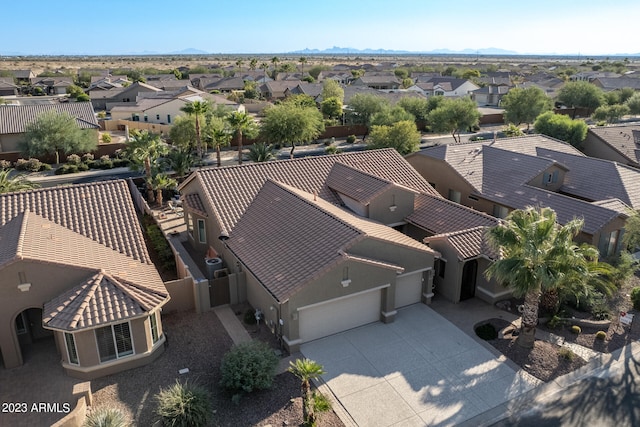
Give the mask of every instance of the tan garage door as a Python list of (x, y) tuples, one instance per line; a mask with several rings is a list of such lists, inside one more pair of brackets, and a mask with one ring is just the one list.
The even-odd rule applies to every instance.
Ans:
[(421, 301), (422, 285), (422, 275), (423, 271), (420, 271), (396, 277), (396, 281), (395, 304), (395, 308), (398, 308), (417, 303)]
[(299, 308), (299, 332), (301, 341), (306, 342), (370, 323), (379, 321), (381, 309), (381, 287), (371, 291), (368, 291), (310, 306)]

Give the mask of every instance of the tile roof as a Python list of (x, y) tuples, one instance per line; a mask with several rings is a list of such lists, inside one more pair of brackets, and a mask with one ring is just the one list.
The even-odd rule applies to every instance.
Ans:
[(62, 187), (46, 188), (20, 192), (0, 194), (0, 228), (2, 228), (15, 217), (28, 210), (68, 229), (144, 263), (151, 263), (127, 184), (125, 180), (116, 180)]
[(414, 212), (407, 217), (407, 221), (434, 234), (439, 234), (462, 230), (465, 230), (480, 226), (492, 227), (498, 224), (499, 220), (482, 212), (476, 211), (454, 202), (442, 198), (429, 195), (422, 194), (416, 197), (414, 205)]
[(625, 126), (614, 126), (596, 127), (590, 128), (588, 132), (598, 137), (601, 141), (615, 150), (635, 164), (640, 164), (640, 125), (627, 125)]
[(171, 102), (178, 98), (174, 98), (166, 99), (167, 98), (153, 99), (143, 98), (136, 102), (128, 105), (119, 105), (112, 107), (111, 112), (137, 112), (146, 111), (157, 107), (164, 104)]
[(79, 127), (83, 129), (93, 129), (99, 127), (91, 102), (71, 102), (69, 103), (41, 104), (29, 105), (0, 105), (0, 134), (8, 134), (23, 133), (25, 130), (25, 125), (34, 120), (43, 113), (49, 111), (66, 112), (76, 119)]
[(95, 327), (114, 322), (120, 322), (133, 318), (143, 316), (168, 300), (166, 293), (161, 293), (151, 289), (145, 289), (101, 271), (90, 277), (84, 282), (44, 304), (43, 313), (43, 322), (45, 327), (71, 332)]
[(380, 194), (388, 189), (397, 185), (392, 182), (371, 174), (363, 172), (338, 162), (336, 162), (333, 166), (327, 178), (327, 186), (338, 193), (343, 194), (365, 205), (367, 205)]
[(403, 186), (418, 192), (439, 196), (423, 177), (399, 154), (393, 149), (382, 149), (303, 158), (273, 162), (255, 163), (217, 168), (209, 168), (196, 171), (181, 185), (180, 190), (194, 179), (199, 180), (205, 192), (203, 201), (208, 212), (218, 218), (223, 231), (230, 232), (235, 226), (266, 181), (270, 179), (295, 187), (310, 193), (316, 193), (321, 198), (337, 205), (340, 201), (327, 184), (327, 179), (335, 163), (340, 163), (360, 171)]
[(539, 148), (538, 152), (541, 157), (550, 158), (565, 165), (569, 170), (566, 174), (560, 191), (571, 195), (591, 201), (604, 200), (616, 198), (636, 209), (640, 209), (640, 170), (611, 161), (589, 157), (572, 155)]
[(190, 194), (185, 194), (182, 198), (186, 207), (198, 214), (206, 218), (208, 215), (200, 197), (197, 193), (192, 193)]
[[(311, 281), (319, 277), (345, 259), (345, 252), (356, 257), (360, 256), (349, 250), (357, 243), (367, 238), (382, 241), (391, 245), (407, 247), (424, 253), (435, 254), (430, 248), (387, 226), (355, 215), (307, 192), (268, 179), (258, 192), (230, 236), (227, 245), (276, 299), (284, 302)], [(389, 268), (389, 263), (384, 260), (368, 260)]]
[(448, 233), (440, 234), (425, 238), (424, 241), (428, 244), (434, 241), (441, 240), (446, 240), (456, 251), (462, 260), (468, 259), (484, 255), (494, 259), (496, 258), (496, 254), (488, 243), (486, 235), (488, 228), (480, 226), (465, 230), (456, 231)]

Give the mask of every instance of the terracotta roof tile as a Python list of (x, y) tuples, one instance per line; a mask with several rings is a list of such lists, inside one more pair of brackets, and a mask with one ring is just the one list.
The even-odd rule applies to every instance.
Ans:
[(640, 164), (640, 126), (636, 125), (624, 125), (622, 126), (611, 126), (590, 128), (588, 132), (596, 136), (607, 145), (611, 147), (636, 165)]
[(186, 207), (200, 215), (204, 217), (208, 216), (205, 208), (200, 197), (197, 193), (190, 193), (192, 194), (187, 194), (182, 197)]
[(295, 159), (274, 162), (254, 163), (237, 166), (203, 169), (195, 172), (181, 187), (182, 188), (189, 183), (192, 178), (201, 182), (205, 192), (204, 204), (208, 212), (218, 218), (224, 231), (230, 232), (258, 193), (267, 179), (272, 179), (287, 185), (293, 186), (309, 193), (316, 193), (319, 197), (332, 203), (339, 203), (337, 197), (329, 187), (327, 181), (333, 167), (337, 162), (362, 172), (408, 188), (420, 193), (437, 195), (434, 189), (394, 149), (383, 149)]
[(18, 215), (28, 210), (66, 228), (144, 263), (151, 263), (126, 181), (118, 180), (64, 187), (46, 188), (21, 192), (0, 194), (0, 229)]
[(363, 172), (338, 162), (336, 162), (333, 166), (327, 178), (327, 186), (337, 192), (345, 195), (357, 201), (367, 205), (377, 196), (396, 184), (371, 174)]
[[(389, 227), (354, 215), (341, 208), (311, 194), (267, 179), (227, 240), (228, 246), (266, 288), (280, 301), (284, 301), (301, 289), (309, 282), (345, 259), (345, 253), (356, 243), (368, 238), (386, 241), (390, 244), (405, 246), (426, 253), (434, 254), (433, 250)], [(385, 260), (373, 260), (381, 265), (389, 265)]]
[(487, 241), (486, 234), (488, 227), (476, 227), (465, 230), (461, 230), (448, 233), (439, 234), (423, 239), (428, 244), (433, 241), (442, 240), (447, 240), (456, 251), (462, 260), (485, 255), (491, 258), (495, 258), (495, 253), (491, 248)]
[(67, 331), (75, 331), (95, 327), (113, 322), (123, 321), (128, 319), (145, 315), (149, 311), (167, 301), (166, 294), (159, 293), (152, 290), (137, 287), (128, 282), (109, 275), (102, 271), (93, 275), (81, 284), (69, 290), (50, 301), (45, 303), (43, 311), (43, 320), (45, 327)]
[(468, 229), (479, 226), (494, 226), (498, 224), (497, 219), (482, 212), (476, 211), (454, 202), (442, 198), (429, 195), (418, 195), (415, 200), (414, 212), (407, 217), (407, 221), (434, 234), (439, 234)]

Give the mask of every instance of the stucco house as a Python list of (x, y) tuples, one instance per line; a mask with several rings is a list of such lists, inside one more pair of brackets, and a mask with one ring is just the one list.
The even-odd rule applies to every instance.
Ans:
[(96, 110), (103, 110), (110, 111), (113, 106), (137, 102), (136, 101), (139, 95), (146, 92), (160, 92), (160, 89), (142, 82), (137, 82), (125, 87), (118, 87), (106, 90), (97, 86), (87, 91), (93, 106)]
[(428, 97), (435, 96), (442, 96), (454, 98), (459, 98), (464, 97), (470, 94), (474, 91), (481, 88), (469, 80), (450, 77), (432, 77), (427, 80), (418, 82), (406, 90), (419, 92)]
[(603, 258), (621, 251), (627, 208), (640, 208), (640, 171), (617, 163), (588, 157), (570, 145), (543, 135), (530, 136), (447, 145), (429, 148), (408, 156), (407, 160), (431, 183), (440, 194), (456, 202), (499, 218), (505, 218), (510, 211), (531, 206), (543, 206), (555, 209), (559, 223), (565, 223), (576, 217), (584, 218), (584, 226), (577, 240), (597, 246)]
[(583, 152), (589, 156), (613, 161), (635, 167), (640, 169), (640, 125), (634, 124), (626, 125), (598, 127), (593, 127), (589, 128), (586, 138), (582, 145)]
[(83, 379), (91, 379), (143, 365), (156, 359), (163, 351), (165, 338), (163, 333), (160, 311), (169, 300), (169, 295), (148, 254), (127, 183), (121, 180), (65, 187), (39, 189), (24, 192), (0, 194), (0, 345), (3, 367), (7, 369), (18, 367), (24, 363), (34, 341), (50, 339), (56, 349), (63, 368), (71, 376)]
[[(20, 153), (19, 144), (24, 137), (25, 126), (34, 120), (40, 115), (46, 112), (53, 111), (61, 113), (67, 113), (76, 119), (79, 128), (90, 130), (99, 128), (99, 126), (91, 102), (56, 103), (50, 104), (10, 105), (0, 105), (0, 153)], [(96, 140), (98, 136), (96, 131)]]
[[(459, 226), (464, 228), (495, 224), (495, 219), (444, 199), (394, 150), (386, 149), (217, 168), (207, 168), (196, 171), (180, 186), (190, 244), (204, 257), (220, 258), (229, 277), (227, 297), (216, 304), (247, 302), (264, 314), (264, 319), (292, 352), (305, 342), (367, 323), (378, 321), (393, 322), (397, 308), (414, 303), (429, 303), (433, 297), (434, 261), (440, 257), (439, 252), (421, 242), (422, 238)], [(445, 218), (460, 218), (449, 226)], [(457, 290), (442, 296), (456, 298)]]

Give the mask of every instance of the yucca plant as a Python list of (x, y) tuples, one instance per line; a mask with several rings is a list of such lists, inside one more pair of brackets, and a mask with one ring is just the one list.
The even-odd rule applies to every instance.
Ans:
[(83, 425), (85, 427), (126, 427), (130, 425), (125, 414), (120, 408), (104, 406), (91, 411), (87, 416)]
[(186, 382), (182, 383), (176, 380), (176, 383), (166, 389), (162, 389), (155, 397), (158, 403), (157, 414), (161, 419), (163, 425), (175, 427), (196, 427), (205, 426), (208, 422), (212, 413), (211, 400), (210, 394), (207, 390), (200, 386)]
[(273, 147), (271, 144), (259, 143), (255, 143), (250, 147), (249, 154), (249, 159), (254, 162), (264, 162), (269, 161), (275, 159), (273, 152)]

